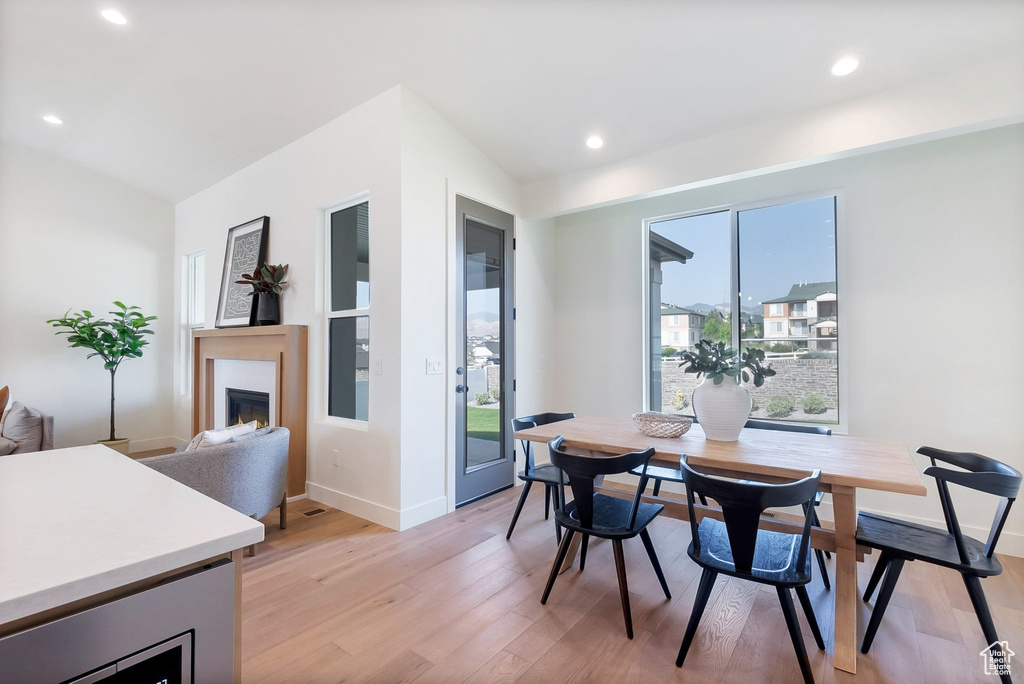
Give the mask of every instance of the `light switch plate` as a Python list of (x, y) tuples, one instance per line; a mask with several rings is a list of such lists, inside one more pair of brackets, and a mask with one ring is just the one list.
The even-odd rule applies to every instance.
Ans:
[(374, 375), (382, 375), (382, 361), (379, 357), (373, 359), (373, 369)]
[(439, 375), (443, 373), (443, 362), (439, 359), (426, 358), (426, 375)]

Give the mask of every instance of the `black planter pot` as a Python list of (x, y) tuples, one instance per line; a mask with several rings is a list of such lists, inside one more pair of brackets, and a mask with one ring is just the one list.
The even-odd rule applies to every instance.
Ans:
[(262, 326), (265, 325), (277, 325), (281, 323), (279, 295), (275, 293), (269, 294), (259, 294), (257, 304), (257, 323)]

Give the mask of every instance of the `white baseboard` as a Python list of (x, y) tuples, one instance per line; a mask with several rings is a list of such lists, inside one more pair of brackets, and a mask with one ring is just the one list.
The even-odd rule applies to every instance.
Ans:
[(433, 519), (447, 513), (447, 497), (441, 497), (400, 511), (380, 504), (321, 485), (307, 481), (306, 486), (307, 495), (309, 499), (396, 530), (405, 530)]
[(401, 525), (400, 530), (405, 530), (446, 514), (448, 502), (446, 497), (442, 496), (435, 499), (401, 511)]
[(353, 515), (360, 517), (396, 530), (400, 529), (401, 516), (398, 510), (348, 494), (312, 482), (306, 481), (306, 491), (309, 499), (319, 502)]
[(129, 447), (131, 453), (172, 447), (175, 448), (188, 442), (179, 438), (170, 436), (166, 437), (160, 437), (136, 440), (131, 440)]
[(296, 502), (302, 500), (309, 498), (308, 493), (303, 493), (303, 494), (287, 498), (287, 502), (290, 503)]

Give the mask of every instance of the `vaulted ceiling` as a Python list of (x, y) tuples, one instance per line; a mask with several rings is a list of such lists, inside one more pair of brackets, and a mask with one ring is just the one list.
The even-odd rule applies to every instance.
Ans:
[[(1024, 3), (1008, 1), (852, 1), (695, 2), (687, 0), (517, 0), (0, 0), (0, 136), (51, 152), (174, 201), (193, 194), (400, 82), (420, 96), (519, 182), (531, 182), (611, 162), (754, 123), (820, 107), (1006, 56), (1024, 60)], [(843, 79), (830, 75), (830, 65), (845, 53), (860, 56), (861, 68)], [(113, 5), (130, 20), (118, 27), (100, 18), (100, 10)], [(583, 144), (592, 132), (605, 137), (605, 147), (594, 152)], [(64, 126), (51, 126), (40, 119), (49, 112), (64, 118)]]

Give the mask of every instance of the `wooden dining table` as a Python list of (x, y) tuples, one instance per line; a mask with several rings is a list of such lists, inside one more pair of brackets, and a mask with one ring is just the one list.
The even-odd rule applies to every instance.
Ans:
[[(856, 493), (859, 488), (921, 496), (927, 492), (909, 450), (904, 443), (836, 435), (831, 436), (745, 428), (736, 442), (708, 441), (698, 423), (680, 438), (650, 438), (637, 430), (630, 419), (599, 416), (584, 416), (515, 432), (516, 439), (545, 443), (558, 436), (564, 437), (564, 449), (570, 453), (603, 457), (654, 447), (656, 452), (650, 464), (678, 468), (681, 455), (685, 455), (688, 463), (707, 473), (772, 482), (797, 479), (818, 468), (821, 472), (821, 490), (832, 494), (834, 529), (822, 527), (812, 529), (812, 546), (835, 553), (834, 667), (856, 674), (858, 597), (857, 562), (866, 553), (856, 545), (857, 511)], [(645, 496), (645, 500), (665, 505), (663, 515), (688, 520), (688, 509), (684, 501), (662, 492), (659, 497)], [(803, 524), (777, 519), (763, 518), (762, 528), (799, 533)], [(695, 515), (721, 518), (720, 508), (695, 505)], [(629, 496), (633, 495), (610, 483), (601, 488), (611, 495)], [(567, 564), (571, 564), (574, 554), (570, 554)]]

